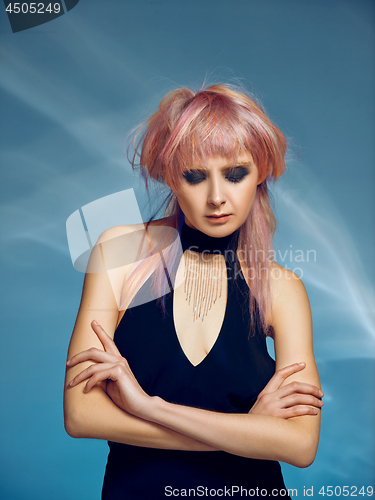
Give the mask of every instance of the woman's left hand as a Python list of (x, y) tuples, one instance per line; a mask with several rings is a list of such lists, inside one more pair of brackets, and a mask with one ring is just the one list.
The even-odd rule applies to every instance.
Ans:
[(93, 361), (94, 363), (77, 375), (68, 385), (74, 386), (88, 379), (83, 392), (87, 393), (99, 382), (107, 380), (107, 393), (118, 407), (135, 416), (141, 416), (146, 405), (149, 404), (151, 397), (146, 394), (139, 384), (132, 372), (126, 359), (122, 357), (114, 342), (99, 324), (94, 321), (90, 325), (103, 345), (104, 351), (99, 349), (93, 348), (81, 352), (73, 356), (67, 363), (67, 367), (72, 367), (84, 361)]
[(325, 395), (319, 388), (310, 384), (302, 383), (295, 381), (283, 386), (282, 383), (291, 375), (304, 369), (306, 365), (305, 363), (295, 363), (277, 371), (275, 373), (268, 383), (258, 396), (256, 401), (248, 413), (273, 416), (285, 419), (306, 415), (317, 415), (324, 403), (320, 399)]

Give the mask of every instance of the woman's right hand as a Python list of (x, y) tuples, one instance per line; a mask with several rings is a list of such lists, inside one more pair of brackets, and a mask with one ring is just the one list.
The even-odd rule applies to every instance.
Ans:
[(324, 404), (320, 399), (325, 395), (318, 387), (305, 383), (295, 381), (282, 387), (281, 386), (285, 379), (295, 373), (305, 368), (305, 363), (295, 363), (277, 371), (275, 373), (263, 390), (262, 390), (253, 406), (248, 414), (258, 414), (278, 417), (285, 419), (305, 415), (316, 415)]
[[(70, 368), (83, 362), (90, 361), (94, 362), (88, 367), (84, 369), (70, 381), (69, 386), (73, 387), (86, 380), (86, 384), (83, 390), (84, 393), (88, 393), (93, 387), (102, 382), (106, 381), (106, 392), (118, 407), (131, 414), (142, 418), (142, 414), (148, 407), (153, 399), (142, 388), (132, 372), (126, 359), (122, 356), (113, 340), (96, 321), (92, 321), (91, 326), (93, 330), (102, 344), (103, 349), (93, 348), (87, 349), (76, 354), (66, 362)], [(112, 381), (118, 386), (116, 388), (108, 381)]]

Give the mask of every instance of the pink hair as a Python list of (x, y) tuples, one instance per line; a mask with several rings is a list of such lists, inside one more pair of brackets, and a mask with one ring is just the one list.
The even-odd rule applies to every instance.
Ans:
[[(244, 256), (251, 290), (249, 307), (253, 328), (258, 318), (264, 331), (267, 329), (266, 318), (271, 305), (270, 295), (269, 274), (270, 263), (267, 256), (271, 255), (273, 234), (277, 225), (271, 207), (267, 183), (279, 177), (285, 170), (286, 141), (282, 133), (268, 118), (259, 104), (240, 89), (225, 84), (217, 84), (196, 92), (186, 88), (178, 89), (170, 93), (160, 102), (158, 111), (150, 117), (148, 121), (138, 129), (134, 137), (134, 155), (131, 162), (135, 169), (137, 156), (147, 190), (149, 178), (168, 184), (172, 190), (164, 214), (173, 216), (171, 225), (180, 232), (181, 226), (181, 211), (176, 198), (184, 170), (199, 162), (204, 162), (207, 157), (222, 156), (234, 161), (243, 152), (250, 152), (258, 169), (260, 181), (253, 206), (247, 219), (239, 231), (238, 248)], [(162, 278), (162, 274), (155, 273), (158, 283)], [(176, 255), (173, 251), (169, 256), (173, 262)]]

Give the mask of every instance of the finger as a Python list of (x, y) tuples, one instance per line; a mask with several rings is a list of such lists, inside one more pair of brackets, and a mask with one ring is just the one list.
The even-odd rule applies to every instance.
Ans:
[(287, 377), (291, 375), (304, 369), (306, 365), (303, 361), (302, 363), (296, 363), (283, 368), (275, 372), (275, 373), (261, 393), (261, 394), (265, 394), (276, 391), (281, 385)]
[(105, 369), (96, 372), (88, 381), (83, 391), (86, 393), (90, 391), (95, 385), (102, 381), (109, 379), (116, 381), (118, 377), (118, 365), (113, 366), (112, 364), (111, 366)]
[(319, 409), (308, 406), (304, 406), (303, 405), (299, 406), (295, 406), (281, 410), (280, 411), (278, 416), (282, 418), (287, 419), (300, 416), (309, 415), (317, 415), (321, 412), (320, 411)]
[(93, 330), (96, 334), (101, 342), (106, 352), (108, 352), (112, 354), (115, 354), (120, 355), (120, 354), (113, 340), (98, 323), (94, 320), (93, 322), (92, 320), (91, 326)]
[(99, 364), (93, 364), (86, 368), (70, 381), (69, 385), (74, 386), (89, 378), (99, 371), (104, 369), (105, 370), (114, 366), (113, 365), (112, 363), (101, 363)]
[(67, 361), (67, 366), (72, 367), (84, 361), (107, 362), (114, 362), (118, 361), (119, 357), (104, 351), (100, 349), (95, 348), (91, 348), (74, 355), (71, 359)]
[(280, 402), (283, 408), (289, 408), (294, 406), (305, 405), (309, 405), (317, 408), (321, 408), (324, 404), (321, 400), (310, 395), (304, 394), (294, 394), (281, 399)]
[(291, 383), (277, 389), (278, 397), (282, 398), (294, 393), (298, 393), (309, 394), (318, 398), (323, 398), (324, 394), (318, 387), (310, 384), (295, 381)]

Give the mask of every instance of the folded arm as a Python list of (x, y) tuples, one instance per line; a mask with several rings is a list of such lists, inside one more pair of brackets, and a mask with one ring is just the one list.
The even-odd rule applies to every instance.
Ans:
[[(311, 316), (307, 295), (302, 283), (296, 276), (272, 285), (274, 294), (272, 325), (274, 334), (277, 370), (303, 360), (306, 364), (304, 371), (287, 378), (280, 389), (261, 395), (250, 414), (229, 414), (213, 412), (169, 403), (157, 397), (149, 397), (139, 386), (125, 360), (119, 354), (112, 340), (118, 313), (114, 297), (111, 302), (111, 288), (106, 275), (86, 275), (81, 305), (68, 354), (68, 358), (74, 357), (67, 371), (65, 387), (65, 419), (67, 432), (74, 437), (86, 437), (104, 439), (146, 447), (196, 450), (200, 451), (217, 449), (252, 458), (279, 460), (301, 467), (309, 466), (315, 457), (319, 436), (320, 412), (308, 411), (318, 408), (316, 389), (305, 392), (313, 399), (310, 403), (304, 399), (303, 390), (296, 390), (287, 405), (297, 416), (291, 418), (279, 416), (278, 400), (287, 401), (281, 389), (291, 382), (298, 387), (311, 385), (320, 386), (312, 349), (312, 337)], [(100, 384), (108, 378), (121, 396), (115, 405)], [(109, 334), (108, 340), (96, 329), (95, 334), (89, 325), (94, 317)], [(277, 411), (267, 411), (267, 404), (275, 408), (275, 401)], [(83, 392), (83, 385), (87, 379), (88, 392)], [(99, 295), (106, 306), (97, 302)], [(89, 347), (95, 347), (94, 352), (88, 352)], [(67, 385), (74, 378), (73, 386)]]
[[(211, 451), (212, 447), (167, 428), (132, 415), (119, 408), (110, 398), (107, 394), (105, 382), (98, 383), (89, 393), (83, 393), (84, 383), (79, 383), (75, 387), (69, 386), (69, 381), (84, 369), (92, 365), (92, 361), (87, 361), (75, 367), (67, 367), (64, 388), (64, 420), (66, 432), (71, 436), (77, 438), (88, 438), (108, 440), (132, 445), (155, 448), (206, 451)], [(116, 277), (106, 272), (86, 273), (84, 282), (81, 302), (70, 342), (68, 353), (68, 359), (79, 352), (92, 348), (103, 350), (103, 346), (91, 327), (91, 323), (95, 318), (105, 329), (113, 339), (119, 313), (115, 297), (117, 284)], [(130, 226), (120, 226), (104, 232), (99, 239), (97, 245), (131, 230)], [(100, 269), (100, 265), (91, 261), (101, 255), (93, 253), (90, 260), (91, 269)]]
[[(152, 404), (141, 407), (140, 416), (144, 418), (201, 441), (213, 447), (238, 455), (259, 459), (279, 460), (300, 467), (307, 467), (313, 462), (318, 447), (320, 427), (320, 411), (319, 406), (310, 392), (306, 400), (298, 393), (288, 401), (296, 416), (289, 418), (280, 418), (262, 413), (238, 414), (222, 414), (168, 403), (159, 398), (153, 398)], [(273, 297), (273, 309), (270, 323), (273, 327), (276, 359), (276, 367), (278, 371), (293, 363), (304, 362), (306, 368), (290, 376), (282, 383), (278, 393), (282, 393), (283, 389), (310, 383), (320, 389), (319, 378), (313, 353), (311, 312), (308, 297), (302, 281), (293, 273), (282, 268), (281, 276), (277, 273), (278, 279), (271, 281), (271, 289)], [(270, 398), (271, 403), (275, 401), (275, 394), (261, 394), (256, 404), (261, 405), (262, 398)], [(305, 410), (310, 403), (312, 412), (308, 414)], [(298, 401), (306, 401), (301, 406)], [(319, 398), (323, 393), (315, 394)]]

